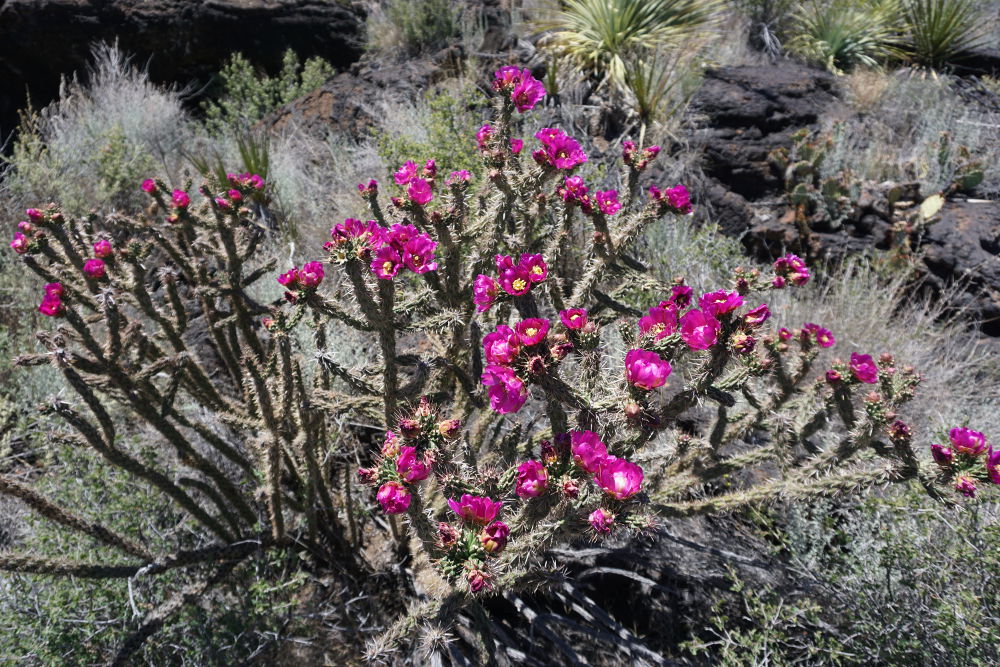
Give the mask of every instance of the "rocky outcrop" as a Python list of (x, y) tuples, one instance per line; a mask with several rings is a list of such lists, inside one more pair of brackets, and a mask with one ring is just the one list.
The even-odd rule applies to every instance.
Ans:
[(5, 136), (15, 127), (17, 110), (24, 107), (26, 87), (36, 109), (55, 97), (61, 76), (84, 68), (94, 43), (117, 41), (122, 50), (148, 65), (151, 78), (157, 82), (186, 83), (207, 81), (233, 52), (243, 51), (252, 61), (272, 71), (278, 70), (283, 52), (290, 47), (303, 58), (320, 55), (341, 69), (360, 58), (364, 41), (363, 12), (359, 5), (335, 0), (1, 0), (0, 5), (0, 136)]

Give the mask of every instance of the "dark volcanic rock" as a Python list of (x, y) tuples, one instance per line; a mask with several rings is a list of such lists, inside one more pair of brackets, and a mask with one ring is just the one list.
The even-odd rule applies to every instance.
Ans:
[(94, 43), (117, 41), (122, 50), (149, 64), (150, 77), (157, 82), (207, 81), (233, 52), (240, 51), (270, 71), (278, 70), (283, 52), (290, 47), (303, 58), (320, 55), (341, 69), (356, 61), (362, 53), (364, 34), (363, 12), (359, 6), (331, 0), (1, 0), (0, 5), (0, 137), (12, 131), (18, 110), (24, 106), (26, 86), (37, 109), (56, 96), (61, 75), (83, 69)]
[(981, 320), (983, 333), (1000, 337), (1000, 201), (962, 201), (949, 203), (942, 209), (939, 220), (930, 226), (925, 235), (923, 246), (923, 260), (927, 270), (926, 283), (938, 293), (957, 283), (960, 289), (949, 295), (949, 303), (962, 312)]

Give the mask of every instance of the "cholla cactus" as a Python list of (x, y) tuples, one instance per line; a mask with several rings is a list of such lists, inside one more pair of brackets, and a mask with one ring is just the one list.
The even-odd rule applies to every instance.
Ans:
[[(400, 615), (371, 646), (370, 656), (392, 649), (422, 627), (444, 628), (479, 597), (545, 584), (541, 553), (558, 540), (649, 531), (668, 518), (725, 511), (772, 499), (829, 495), (891, 481), (917, 479), (932, 489), (938, 473), (914, 455), (909, 427), (896, 414), (920, 383), (916, 371), (862, 354), (814, 371), (819, 351), (835, 344), (832, 332), (811, 322), (796, 330), (771, 329), (767, 293), (805, 284), (811, 277), (805, 263), (793, 254), (777, 260), (772, 274), (738, 269), (730, 286), (712, 286), (696, 300), (693, 285), (659, 282), (630, 251), (649, 224), (684, 224), (692, 205), (683, 186), (638, 190), (639, 175), (660, 150), (625, 144), (621, 190), (592, 191), (574, 171), (588, 159), (582, 146), (559, 128), (539, 129), (532, 148), (516, 136), (516, 113), (528, 112), (546, 92), (527, 70), (503, 67), (496, 76), (497, 117), (476, 136), (486, 165), (486, 181), (475, 185), (466, 171), (442, 178), (434, 161), (405, 163), (395, 174), (391, 198), (375, 180), (358, 186), (373, 219), (335, 224), (323, 258), (283, 271), (259, 259), (266, 234), (254, 218), (267, 193), (261, 178), (246, 173), (200, 186), (201, 199), (152, 179), (141, 185), (153, 200), (148, 215), (109, 221), (66, 219), (56, 205), (29, 211), (11, 246), (46, 283), (39, 310), (57, 323), (38, 335), (47, 352), (19, 357), (21, 365), (51, 364), (60, 369), (79, 401), (55, 399), (46, 406), (76, 430), (72, 440), (159, 490), (201, 527), (206, 547), (162, 554), (48, 500), (22, 484), (0, 478), (0, 493), (16, 496), (52, 520), (96, 538), (123, 555), (114, 563), (69, 562), (14, 554), (0, 554), (0, 570), (121, 578), (195, 566), (201, 577), (149, 615), (118, 656), (123, 660), (175, 611), (266, 550), (295, 545), (319, 568), (341, 568), (359, 576), (374, 570), (359, 547), (379, 528), (358, 505), (358, 483), (370, 491), (361, 501), (386, 513), (398, 550), (421, 555), (410, 562), (416, 574), (436, 575), (442, 585), (432, 598)], [(138, 458), (125, 446), (110, 405), (163, 437), (157, 459)], [(362, 369), (347, 368), (335, 360), (340, 331), (369, 336), (381, 353)], [(345, 417), (385, 433), (371, 450), (342, 428)], [(260, 279), (280, 282), (286, 295), (270, 306), (251, 296)], [(760, 467), (771, 471), (731, 486), (716, 483), (733, 473)], [(657, 304), (643, 314), (626, 298), (641, 291)], [(315, 354), (300, 349), (300, 331), (311, 331)]]

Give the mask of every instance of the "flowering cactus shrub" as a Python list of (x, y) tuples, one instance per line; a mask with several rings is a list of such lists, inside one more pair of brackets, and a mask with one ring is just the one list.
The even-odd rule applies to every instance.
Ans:
[[(399, 614), (371, 644), (371, 657), (393, 650), (431, 620), (446, 625), (487, 596), (543, 586), (551, 570), (541, 556), (555, 542), (653, 531), (669, 518), (721, 512), (772, 499), (831, 495), (885, 482), (916, 479), (934, 493), (941, 474), (914, 454), (910, 429), (898, 414), (921, 380), (912, 368), (897, 368), (891, 355), (852, 354), (850, 361), (815, 367), (821, 351), (836, 345), (832, 331), (811, 322), (794, 329), (774, 327), (767, 294), (807, 284), (810, 269), (794, 254), (780, 258), (769, 271), (737, 269), (729, 286), (660, 282), (632, 252), (636, 240), (650, 224), (685, 224), (693, 205), (684, 186), (639, 188), (639, 176), (661, 149), (625, 143), (619, 188), (593, 191), (575, 171), (589, 160), (582, 145), (559, 128), (539, 128), (530, 139), (514, 136), (546, 91), (528, 70), (505, 67), (496, 73), (497, 113), (475, 138), (486, 166), (483, 183), (458, 170), (443, 178), (433, 158), (402, 164), (388, 187), (373, 181), (357, 186), (372, 218), (335, 223), (323, 255), (292, 269), (263, 260), (266, 231), (254, 223), (268, 188), (255, 174), (230, 175), (225, 182), (205, 181), (194, 194), (151, 178), (140, 185), (152, 200), (148, 215), (108, 220), (66, 218), (55, 205), (29, 210), (10, 246), (45, 283), (38, 308), (55, 326), (37, 335), (46, 352), (19, 357), (21, 365), (53, 364), (77, 396), (55, 398), (44, 407), (73, 428), (72, 440), (151, 486), (186, 513), (201, 543), (155, 554), (141, 540), (87, 520), (80, 509), (57, 506), (24, 484), (0, 477), (0, 493), (15, 496), (53, 521), (97, 540), (122, 555), (118, 562), (72, 562), (23, 554), (0, 554), (0, 570), (88, 577), (132, 577), (188, 568), (192, 582), (145, 618), (118, 654), (123, 661), (175, 612), (267, 550), (294, 547), (323, 571), (347, 572), (361, 589), (378, 567), (363, 545), (389, 539), (415, 574), (439, 585), (418, 595), (414, 583), (390, 592)], [(358, 369), (337, 362), (346, 330), (371, 340), (380, 353)], [(162, 438), (161, 457), (137, 458), (122, 441), (122, 429), (140, 427)], [(959, 434), (958, 455), (935, 450), (936, 461), (966, 471), (953, 457), (981, 455), (971, 436)], [(259, 281), (282, 287), (284, 296), (263, 303)], [(344, 424), (361, 424), (380, 434), (376, 443), (358, 436)], [(415, 603), (402, 611), (401, 593)], [(303, 332), (315, 350), (303, 349)]]

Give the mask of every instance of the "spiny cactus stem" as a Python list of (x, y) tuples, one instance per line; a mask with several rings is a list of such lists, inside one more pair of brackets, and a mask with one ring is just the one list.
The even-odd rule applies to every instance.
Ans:
[(395, 292), (395, 283), (391, 280), (379, 280), (379, 292), (382, 316), (379, 322), (379, 337), (383, 360), (383, 386), (382, 390), (384, 402), (385, 423), (387, 427), (392, 424), (396, 416), (398, 385), (398, 366), (396, 358), (396, 333), (393, 319)]

